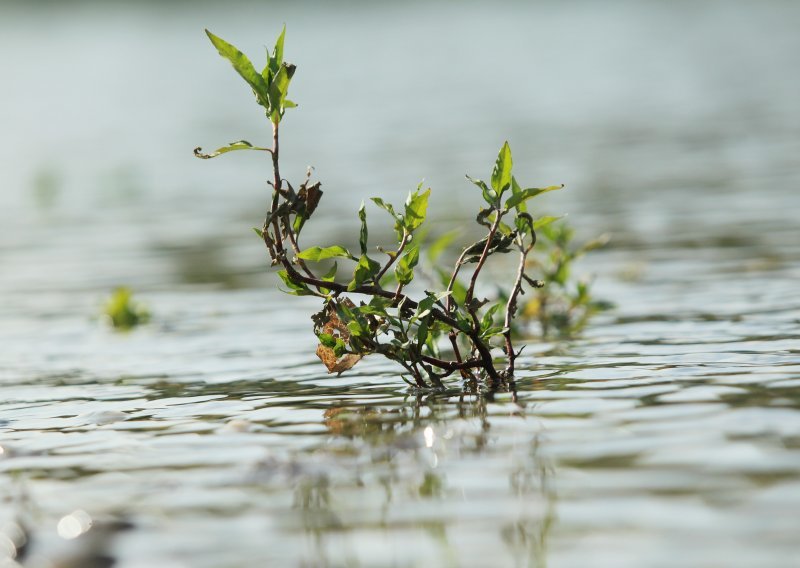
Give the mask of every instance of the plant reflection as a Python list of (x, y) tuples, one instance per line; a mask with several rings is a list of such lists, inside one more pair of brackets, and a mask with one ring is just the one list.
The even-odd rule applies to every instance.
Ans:
[[(342, 546), (351, 554), (374, 531), (387, 538), (398, 531), (408, 531), (437, 548), (440, 565), (459, 565), (465, 561), (459, 543), (471, 529), (469, 508), (464, 519), (460, 517), (465, 505), (481, 516), (486, 506), (499, 511), (496, 539), (518, 566), (546, 566), (547, 540), (556, 522), (557, 495), (554, 486), (555, 467), (540, 456), (538, 432), (528, 441), (508, 476), (505, 490), (489, 480), (492, 457), (507, 450), (498, 441), (502, 431), (493, 432), (493, 417), (525, 420), (520, 406), (514, 402), (495, 403), (492, 396), (436, 393), (408, 396), (403, 404), (378, 406), (337, 401), (321, 413), (328, 435), (325, 442), (310, 450), (308, 457), (314, 464), (334, 464), (334, 469), (320, 475), (312, 468), (300, 468), (295, 482), (293, 507), (299, 515), (299, 528), (315, 541), (315, 563), (341, 565)], [(460, 477), (457, 462), (471, 457), (488, 460), (486, 492), (475, 488), (475, 480)], [(408, 509), (416, 511), (409, 522)]]

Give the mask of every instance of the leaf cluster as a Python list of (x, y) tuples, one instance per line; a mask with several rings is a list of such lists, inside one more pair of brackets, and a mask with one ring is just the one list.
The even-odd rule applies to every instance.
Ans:
[(538, 254), (531, 257), (530, 266), (541, 274), (548, 285), (536, 291), (535, 295), (525, 306), (523, 312), (525, 319), (533, 319), (539, 322), (542, 337), (554, 335), (562, 337), (571, 337), (583, 330), (593, 315), (613, 307), (609, 302), (593, 297), (591, 281), (584, 278), (576, 278), (574, 266), (576, 261), (588, 253), (604, 246), (608, 241), (608, 235), (602, 235), (581, 244), (575, 244), (575, 231), (566, 221), (560, 220), (547, 226), (540, 232), (542, 251)]

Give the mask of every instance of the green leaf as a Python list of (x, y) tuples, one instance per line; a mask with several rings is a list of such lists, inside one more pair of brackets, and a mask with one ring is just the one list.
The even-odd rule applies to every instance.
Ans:
[(348, 291), (352, 291), (364, 284), (368, 280), (376, 275), (380, 271), (381, 265), (377, 262), (362, 254), (355, 269), (353, 279), (348, 286)]
[(556, 221), (563, 218), (565, 216), (542, 216), (534, 221), (533, 224), (534, 229), (539, 229)]
[(498, 197), (497, 193), (492, 188), (488, 187), (486, 183), (482, 180), (474, 179), (467, 175), (466, 178), (472, 183), (481, 189), (483, 198), (486, 202), (488, 204), (495, 207), (498, 201)]
[(279, 122), (283, 112), (283, 104), (288, 92), (288, 89), (291, 78), (289, 70), (286, 64), (282, 64), (279, 70), (273, 77), (268, 89), (268, 93), (270, 108), (270, 118), (273, 123)]
[(429, 292), (426, 297), (418, 303), (417, 312), (416, 310), (415, 317), (418, 318), (423, 318), (427, 316), (430, 312), (434, 305), (437, 301), (437, 297)]
[(453, 242), (460, 231), (458, 230), (452, 230), (438, 237), (427, 249), (427, 258), (431, 263), (435, 263), (441, 255)]
[(323, 281), (330, 282), (334, 282), (338, 267), (338, 263), (334, 262), (330, 270), (321, 277)]
[(395, 274), (399, 283), (405, 285), (412, 281), (414, 276), (414, 268), (417, 264), (419, 259), (419, 246), (413, 246), (400, 258), (395, 268)]
[(318, 246), (311, 247), (300, 252), (297, 256), (301, 259), (316, 262), (331, 258), (340, 257), (349, 258), (355, 260), (355, 257), (346, 249), (338, 245), (323, 248)]
[(404, 234), (404, 219), (398, 214), (396, 212), (391, 204), (385, 202), (380, 198), (374, 197), (370, 198), (376, 205), (389, 213), (395, 221), (394, 229), (396, 233), (398, 242), (402, 241)]
[[(460, 279), (456, 278), (454, 282), (451, 294), (453, 300), (456, 304), (463, 305), (466, 297), (467, 287)], [(448, 286), (451, 277), (451, 273), (439, 267), (435, 267), (435, 271), (439, 277), (441, 284), (443, 288)]]
[[(523, 192), (523, 190), (518, 183), (515, 177), (512, 176), (511, 185), (512, 193), (514, 196), (519, 195)], [(524, 201), (522, 201), (515, 206), (518, 212), (527, 212), (527, 207)]]
[(201, 147), (194, 148), (194, 155), (199, 158), (204, 159), (210, 159), (229, 152), (241, 150), (250, 150), (271, 152), (271, 149), (262, 147), (257, 147), (244, 140), (230, 143), (229, 145), (219, 148), (208, 154), (203, 153)]
[[(330, 270), (321, 277), (322, 280), (326, 282), (334, 282), (335, 278), (338, 268), (338, 263), (334, 262)], [(330, 292), (330, 288), (320, 287), (320, 291), (326, 294)]]
[(392, 205), (388, 203), (385, 203), (382, 199), (377, 197), (374, 197), (370, 199), (378, 206), (386, 211), (396, 220), (400, 219), (399, 215), (395, 211)]
[(358, 214), (361, 223), (360, 236), (360, 241), (359, 239), (361, 254), (366, 256), (367, 250), (368, 234), (368, 230), (366, 218), (366, 214), (365, 205), (363, 201), (362, 202)]
[(347, 353), (347, 345), (341, 338), (327, 333), (319, 333), (317, 337), (322, 345), (333, 350), (333, 352), (336, 357), (340, 357)]
[(318, 336), (320, 343), (326, 347), (333, 348), (336, 346), (336, 337), (330, 334), (326, 333), (320, 333)]
[(493, 189), (500, 195), (506, 190), (511, 182), (511, 175), (513, 163), (511, 151), (507, 140), (499, 152), (491, 177), (491, 184)]
[(481, 320), (481, 330), (482, 332), (491, 328), (494, 322), (494, 315), (503, 305), (502, 301), (494, 304), (488, 309), (484, 315)]
[(262, 229), (257, 227), (252, 227), (253, 231), (261, 238), (263, 239), (264, 234)]
[(284, 52), (284, 44), (286, 29), (285, 23), (277, 39), (274, 47), (272, 56), (270, 59), (270, 65), (273, 76), (278, 70), (283, 62)]
[(295, 283), (291, 278), (286, 270), (282, 270), (277, 273), (289, 290), (283, 291), (292, 295), (302, 296), (307, 295), (313, 295), (313, 292), (301, 283)]
[(205, 31), (210, 40), (221, 56), (225, 58), (230, 62), (237, 73), (250, 85), (254, 92), (259, 103), (264, 107), (269, 109), (268, 87), (266, 82), (262, 76), (258, 73), (249, 59), (238, 49), (212, 33), (206, 29)]
[(518, 193), (514, 193), (506, 200), (506, 209), (510, 209), (517, 206), (534, 197), (546, 192), (562, 189), (565, 185), (552, 186), (541, 188), (527, 188)]
[(507, 330), (506, 328), (497, 326), (499, 327), (492, 327), (485, 330), (481, 332), (480, 337), (486, 339), (490, 338), (494, 336), (504, 334)]
[(429, 333), (429, 325), (428, 318), (423, 318), (420, 322), (417, 330), (416, 339), (417, 343), (420, 348), (425, 345), (428, 339)]
[(426, 216), (428, 201), (431, 191), (429, 187), (425, 192), (420, 194), (421, 183), (414, 192), (410, 193), (406, 201), (405, 206), (404, 226), (410, 232), (416, 230), (424, 221)]

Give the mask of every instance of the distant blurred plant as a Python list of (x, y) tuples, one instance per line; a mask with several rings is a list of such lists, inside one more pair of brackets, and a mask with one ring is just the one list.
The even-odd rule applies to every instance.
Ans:
[[(377, 196), (371, 201), (389, 215), (397, 242), (388, 250), (377, 248), (386, 257), (381, 263), (369, 256), (367, 219), (364, 205), (357, 211), (360, 222), (359, 255), (339, 245), (300, 248), (300, 233), (322, 198), (321, 184), (310, 180), (310, 171), (297, 189), (280, 175), (279, 163), (279, 127), (286, 109), (298, 106), (287, 98), (288, 88), (297, 67), (284, 61), (284, 27), (261, 73), (240, 50), (206, 30), (213, 45), (250, 87), (272, 126), (272, 146), (256, 146), (242, 139), (207, 154), (197, 147), (194, 155), (205, 160), (233, 151), (255, 151), (269, 153), (273, 168), (272, 193), (262, 227), (254, 229), (265, 244), (273, 266), (282, 267), (278, 273), (289, 294), (315, 296), (324, 300), (323, 309), (312, 317), (319, 342), (316, 352), (329, 371), (340, 373), (353, 367), (365, 355), (377, 353), (403, 366), (418, 387), (443, 387), (442, 379), (456, 372), (466, 379), (483, 379), (492, 389), (513, 377), (518, 350), (513, 348), (512, 325), (524, 287), (537, 288), (543, 284), (526, 275), (529, 256), (536, 242), (536, 233), (557, 219), (553, 217), (533, 218), (527, 211), (527, 201), (545, 192), (561, 189), (562, 185), (523, 188), (512, 174), (512, 153), (507, 141), (499, 151), (488, 183), (467, 177), (480, 191), (487, 208), (481, 208), (475, 221), (486, 230), (483, 238), (463, 247), (451, 270), (438, 269), (441, 289), (432, 291), (425, 290), (415, 301), (404, 290), (412, 281), (419, 259), (430, 191), (420, 184), (398, 209)], [(508, 279), (506, 291), (491, 298), (480, 297), (477, 282), (490, 256), (514, 251), (519, 258), (514, 276)], [(339, 260), (354, 263), (344, 279), (337, 281), (338, 264)], [(505, 353), (505, 369), (498, 370), (492, 351)], [(430, 246), (434, 253), (447, 245), (439, 241)], [(349, 296), (367, 298), (358, 305)], [(315, 269), (322, 262), (325, 269)]]
[(144, 305), (133, 300), (131, 290), (126, 287), (119, 287), (113, 291), (111, 295), (104, 304), (103, 309), (103, 314), (112, 327), (119, 330), (128, 330), (145, 323), (150, 320), (150, 314)]
[(573, 275), (574, 261), (589, 252), (605, 245), (609, 236), (603, 235), (580, 245), (573, 243), (574, 229), (564, 220), (542, 227), (539, 232), (540, 242), (544, 249), (529, 258), (529, 266), (539, 271), (546, 285), (536, 290), (535, 295), (523, 308), (523, 319), (536, 319), (540, 325), (542, 337), (548, 337), (554, 335), (565, 337), (573, 336), (581, 331), (593, 315), (613, 307), (609, 302), (594, 298), (591, 292), (591, 282), (584, 279), (575, 279)]

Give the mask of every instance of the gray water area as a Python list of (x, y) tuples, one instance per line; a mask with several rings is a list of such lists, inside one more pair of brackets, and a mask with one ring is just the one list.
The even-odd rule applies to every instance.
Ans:
[[(792, 2), (618, 2), (388, 3), (4, 3), (0, 10), (0, 186), (0, 566), (100, 566), (100, 555), (124, 568), (284, 566), (788, 567), (800, 565), (800, 110), (800, 5)], [(358, 202), (374, 194), (398, 201), (423, 178), (434, 188), (430, 209), (436, 231), (473, 219), (480, 198), (461, 176), (487, 177), (501, 141), (510, 140), (519, 177), (530, 185), (567, 183), (567, 189), (539, 199), (544, 214), (567, 214), (583, 239), (610, 231), (611, 244), (580, 262), (579, 272), (594, 275), (596, 294), (617, 307), (596, 317), (580, 338), (530, 342), (520, 361), (516, 393), (463, 394), (457, 381), (447, 393), (410, 392), (392, 364), (369, 357), (340, 377), (327, 375), (317, 359), (309, 315), (318, 309), (316, 301), (279, 294), (251, 226), (260, 224), (267, 170), (258, 157), (231, 155), (207, 163), (192, 159), (191, 150), (239, 139), (266, 142), (257, 110), (239, 80), (206, 43), (205, 26), (256, 54), (284, 22), (288, 23), (287, 54), (298, 66), (292, 97), (302, 105), (284, 123), (284, 173), (294, 181), (313, 163), (326, 191), (312, 237), (332, 244), (356, 232)], [(154, 315), (150, 323), (129, 333), (114, 333), (98, 316), (103, 299), (119, 284), (130, 285)], [(380, 210), (368, 210), (377, 238)]]

